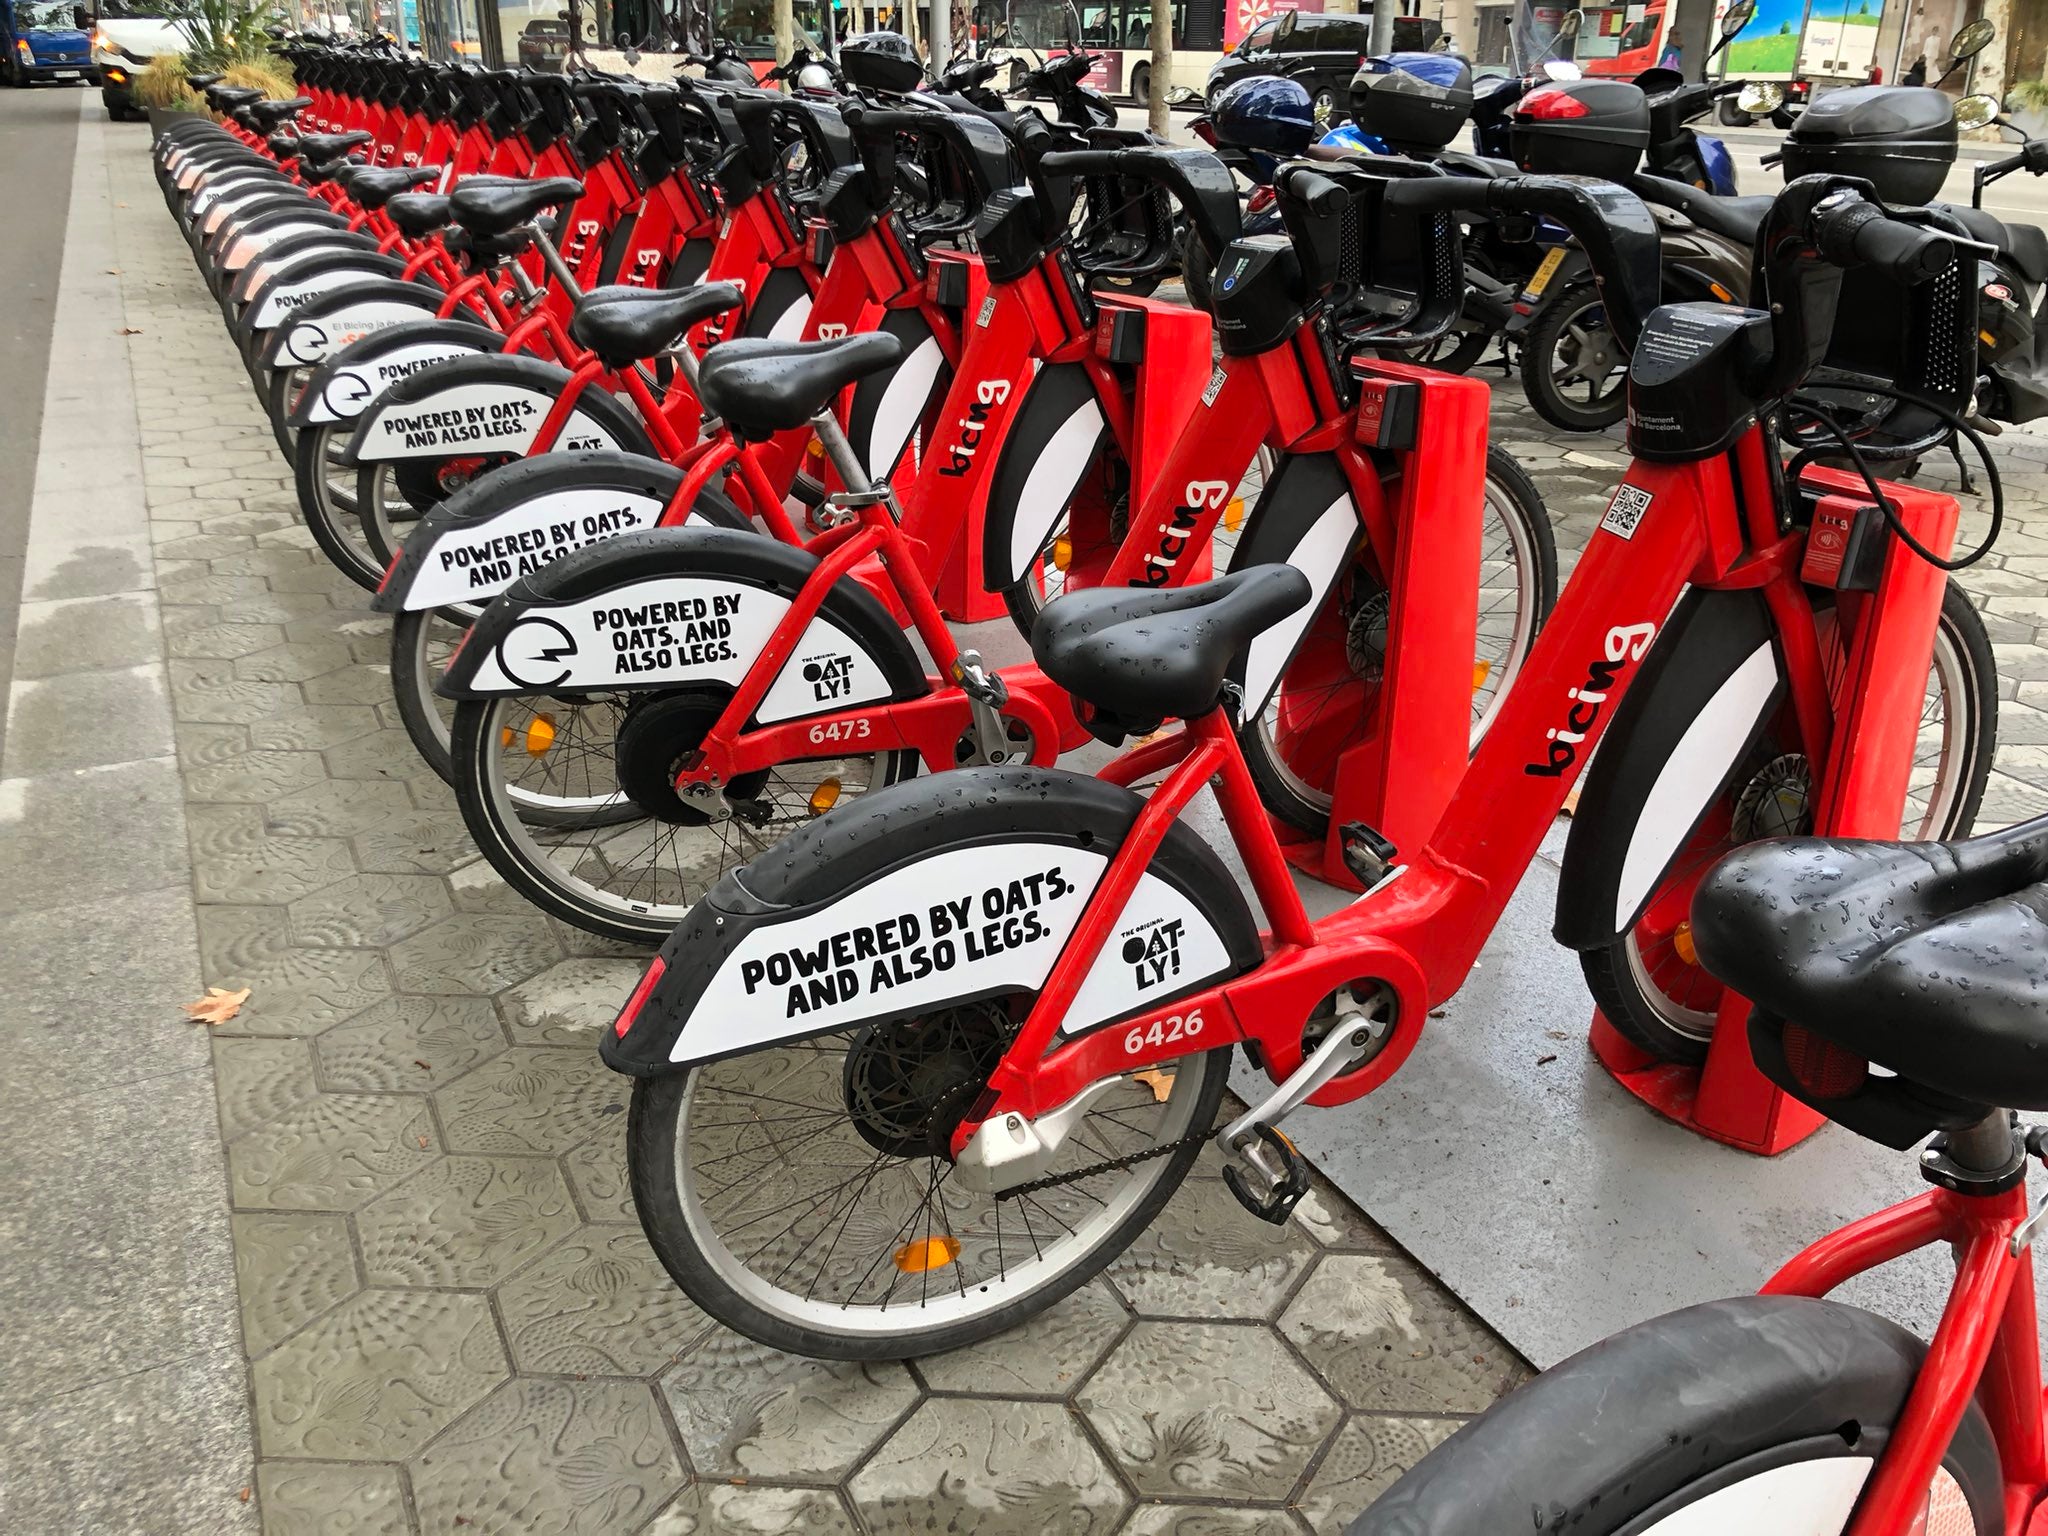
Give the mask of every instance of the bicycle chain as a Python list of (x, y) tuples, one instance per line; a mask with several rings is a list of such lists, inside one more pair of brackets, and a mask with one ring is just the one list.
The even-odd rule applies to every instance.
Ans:
[(1207, 1141), (1214, 1133), (1214, 1128), (1187, 1134), (1173, 1141), (1139, 1152), (1078, 1168), (1062, 1175), (1050, 1176), (998, 1192), (994, 1198), (1000, 1201), (1068, 1184), (1100, 1173), (1122, 1171), (1146, 1161), (1169, 1155), (1186, 1147)]

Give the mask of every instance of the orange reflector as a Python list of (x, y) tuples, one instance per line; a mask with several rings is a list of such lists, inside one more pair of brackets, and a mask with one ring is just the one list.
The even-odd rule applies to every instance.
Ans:
[(960, 1250), (960, 1243), (951, 1236), (940, 1236), (911, 1242), (896, 1250), (893, 1260), (900, 1271), (908, 1274), (923, 1273), (942, 1268), (954, 1262)]
[(1070, 568), (1072, 553), (1072, 547), (1070, 537), (1062, 535), (1054, 541), (1052, 548), (1052, 562), (1055, 568), (1064, 573)]
[(508, 750), (512, 747), (514, 739), (514, 733), (510, 726), (501, 727), (500, 737), (501, 749)]
[(827, 452), (821, 440), (814, 436), (806, 446), (805, 455), (806, 460), (815, 463), (821, 463), (827, 458)]
[(1710, 289), (1717, 299), (1724, 303), (1736, 303), (1733, 293), (1718, 283), (1710, 281), (1709, 285)]
[(809, 805), (814, 814), (822, 814), (831, 809), (840, 797), (842, 790), (841, 782), (836, 776), (823, 781), (814, 789), (809, 798)]
[(1485, 685), (1490, 675), (1492, 665), (1490, 661), (1482, 659), (1474, 662), (1472, 688), (1475, 693)]
[(1691, 931), (1689, 921), (1681, 921), (1672, 934), (1672, 948), (1683, 963), (1689, 966), (1698, 966), (1697, 952)]
[(1997, 338), (1991, 332), (1980, 330), (1980, 339), (1986, 345), (1995, 347)]
[(537, 757), (546, 753), (555, 744), (557, 733), (552, 719), (544, 715), (537, 715), (528, 723), (524, 735), (524, 748), (529, 755)]
[(1245, 519), (1246, 509), (1244, 499), (1240, 497), (1233, 497), (1226, 506), (1223, 516), (1223, 522), (1226, 530), (1234, 534), (1240, 531)]

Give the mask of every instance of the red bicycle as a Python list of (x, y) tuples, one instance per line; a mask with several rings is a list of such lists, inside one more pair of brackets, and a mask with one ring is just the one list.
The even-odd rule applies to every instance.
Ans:
[[(1033, 1315), (1101, 1269), (1160, 1208), (1209, 1136), (1234, 1045), (1274, 1080), (1270, 1094), (1220, 1131), (1229, 1183), (1250, 1210), (1279, 1221), (1306, 1188), (1306, 1168), (1277, 1127), (1299, 1105), (1347, 1103), (1386, 1081), (1418, 1044), (1431, 1010), (1459, 988), (1594, 748), (1619, 761), (1667, 737), (1662, 683), (1693, 666), (1721, 681), (1681, 730), (1670, 781), (1644, 798), (1660, 828), (1703, 818), (1762, 724), (1785, 705), (1813, 770), (1819, 829), (1897, 835), (1911, 777), (1957, 504), (1923, 491), (1781, 464), (1778, 420), (1825, 348), (1844, 265), (1868, 265), (1908, 288), (1907, 387), (1940, 377), (1975, 337), (1965, 284), (1923, 281), (1951, 265), (1953, 242), (1893, 217), (1847, 179), (1811, 177), (1782, 192), (1764, 229), (1757, 284), (1771, 310), (1678, 305), (1644, 318), (1631, 284), (1609, 284), (1609, 313), (1633, 337), (1633, 467), (1433, 831), (1406, 848), (1359, 824), (1343, 840), (1363, 897), (1318, 923), (1307, 918), (1237, 742), (1236, 701), (1256, 642), (1309, 603), (1310, 582), (1290, 566), (1251, 566), (1205, 586), (1137, 593), (1099, 588), (1049, 604), (1032, 637), (1044, 673), (1085, 704), (1091, 731), (1113, 742), (1177, 716), (1185, 726), (1122, 755), (1097, 776), (981, 766), (875, 791), (812, 822), (712, 888), (665, 944), (601, 1045), (607, 1064), (636, 1078), (628, 1140), (633, 1192), (648, 1237), (676, 1282), (726, 1324), (781, 1348), (844, 1358), (886, 1358), (957, 1347)], [(1641, 207), (1569, 179), (1391, 182), (1371, 170), (1283, 171), (1280, 192), (1340, 236), (1349, 217), (1442, 216), (1469, 206), (1555, 216), (1595, 252), (1612, 249), (1609, 220), (1648, 220)], [(1475, 612), (1470, 591), (1432, 616), (1442, 640), (1402, 654), (1437, 751), (1463, 750)], [(1219, 857), (1179, 818), (1203, 789), (1212, 788), (1268, 926), (1262, 933)], [(1979, 786), (1989, 766), (1989, 720), (1950, 766)], [(1602, 939), (1626, 930), (1633, 913), (1609, 905)], [(1164, 773), (1148, 800), (1126, 786)]]
[[(1747, 1029), (1758, 1062), (1778, 1085), (1842, 1126), (1902, 1151), (1937, 1131), (1918, 1157), (1930, 1190), (1822, 1238), (1783, 1267), (1756, 1297), (1710, 1302), (1651, 1320), (1582, 1351), (1513, 1394), (1433, 1451), (1350, 1527), (1350, 1536), (1476, 1536), (1510, 1529), (1675, 1536), (1704, 1531), (1803, 1536), (2018, 1536), (2044, 1529), (2048, 1450), (2031, 1250), (2048, 1206), (2028, 1212), (2027, 1158), (2048, 1156), (2048, 1129), (2023, 1127), (2003, 1105), (2048, 1109), (2039, 1045), (2048, 1034), (2041, 969), (2048, 946), (2048, 819), (1969, 841), (1934, 845), (1800, 838), (1759, 844), (1724, 859), (1698, 891), (1691, 921), (1704, 966), (1757, 1004)], [(1859, 1274), (1937, 1243), (1955, 1253), (1956, 1279), (1930, 1343), (1867, 1311), (1822, 1298)]]

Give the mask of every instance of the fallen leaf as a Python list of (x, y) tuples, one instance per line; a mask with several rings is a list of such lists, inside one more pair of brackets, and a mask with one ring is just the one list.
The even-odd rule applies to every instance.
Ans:
[(251, 1489), (247, 1486), (243, 1486), (238, 1493), (239, 1502), (248, 1503), (251, 1497)]
[(414, 1059), (413, 1063), (418, 1069), (430, 1071), (431, 1069), (429, 1063), (420, 1059)]
[(119, 330), (118, 334), (125, 336), (139, 335), (143, 333), (141, 328), (124, 327)]
[(418, 1145), (422, 1150), (427, 1149), (429, 1143), (427, 1137), (424, 1135), (417, 1137)]
[(1132, 1074), (1133, 1080), (1150, 1088), (1154, 1096), (1156, 1102), (1165, 1102), (1171, 1093), (1174, 1080), (1174, 1074), (1156, 1069), (1145, 1069)]
[(235, 1018), (251, 995), (251, 989), (246, 988), (233, 992), (217, 987), (209, 987), (204, 998), (183, 1005), (183, 1010), (193, 1021), (209, 1025), (225, 1024)]
[(1582, 787), (1579, 783), (1575, 783), (1567, 795), (1562, 807), (1562, 814), (1568, 817), (1575, 817)]
[(1540, 1066), (1549, 1064), (1557, 1060), (1557, 1055), (1553, 1053), (1540, 1056), (1537, 1060), (1536, 1064)]
[(121, 269), (115, 268), (109, 269), (105, 269), (106, 275), (121, 275)]

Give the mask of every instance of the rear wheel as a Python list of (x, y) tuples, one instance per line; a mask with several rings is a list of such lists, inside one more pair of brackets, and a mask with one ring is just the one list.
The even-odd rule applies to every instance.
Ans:
[(382, 581), (386, 566), (365, 538), (357, 500), (358, 475), (355, 467), (342, 462), (341, 455), (353, 433), (355, 422), (331, 422), (308, 426), (297, 433), (293, 446), (295, 480), (301, 512), (317, 544), (341, 573), (363, 588), (374, 591)]
[(1530, 406), (1547, 422), (1569, 432), (1594, 432), (1620, 421), (1626, 408), (1627, 355), (1607, 322), (1599, 293), (1592, 285), (1578, 285), (1567, 291), (1537, 317), (1522, 340), (1521, 377)]
[[(1372, 550), (1362, 542), (1349, 569), (1335, 582), (1259, 720), (1248, 722), (1239, 737), (1265, 806), (1287, 822), (1319, 838), (1327, 830), (1339, 761), (1372, 717), (1388, 648), (1387, 591)], [(1525, 660), (1556, 599), (1558, 579), (1554, 537), (1542, 498), (1520, 465), (1497, 446), (1487, 452), (1479, 585), (1479, 610), (1471, 696), (1471, 745), (1477, 748)]]
[(479, 610), (464, 604), (440, 609), (403, 611), (395, 617), (392, 634), (391, 676), (395, 703), (403, 725), (423, 760), (446, 782), (453, 781), (453, 763), (450, 742), (456, 702), (440, 698), (433, 689)]
[[(1587, 983), (1603, 1015), (1627, 1039), (1662, 1060), (1694, 1064), (1705, 1061), (1724, 988), (1698, 964), (1690, 936), (1691, 899), (1699, 881), (1725, 854), (1752, 840), (1810, 833), (1812, 777), (1786, 704), (1771, 723), (1665, 871), (1642, 914), (1623, 938), (1580, 955)], [(1946, 587), (1927, 683), (1914, 759), (1899, 835), (1908, 841), (1945, 840), (1969, 833), (1988, 780), (1996, 738), (1996, 666), (1981, 618), (1962, 589), (1952, 581)], [(1841, 665), (1839, 636), (1830, 622), (1820, 636), (1833, 673)]]
[(1141, 109), (1150, 108), (1150, 66), (1141, 64), (1133, 69), (1130, 82), (1130, 95), (1134, 105)]

